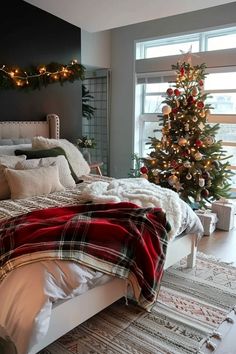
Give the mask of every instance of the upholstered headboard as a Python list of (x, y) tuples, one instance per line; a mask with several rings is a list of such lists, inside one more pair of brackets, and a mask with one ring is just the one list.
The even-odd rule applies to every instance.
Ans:
[(0, 122), (0, 139), (21, 139), (28, 138), (26, 139), (32, 138), (35, 136), (41, 136), (49, 138), (59, 139), (60, 132), (59, 117), (55, 114), (48, 114), (46, 117), (46, 121), (4, 121)]

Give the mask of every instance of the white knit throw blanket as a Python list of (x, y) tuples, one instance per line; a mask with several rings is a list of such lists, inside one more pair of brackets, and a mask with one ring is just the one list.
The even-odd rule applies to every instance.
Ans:
[(161, 207), (166, 213), (167, 219), (171, 226), (171, 230), (169, 234), (170, 239), (177, 235), (182, 222), (183, 212), (182, 214), (180, 199), (177, 193), (169, 189), (158, 186), (149, 182), (143, 178), (126, 178), (122, 179), (115, 179), (108, 182), (100, 181), (94, 182), (86, 186), (82, 191), (80, 197), (84, 202), (89, 201), (97, 203), (120, 202), (131, 202), (136, 204), (141, 207)]

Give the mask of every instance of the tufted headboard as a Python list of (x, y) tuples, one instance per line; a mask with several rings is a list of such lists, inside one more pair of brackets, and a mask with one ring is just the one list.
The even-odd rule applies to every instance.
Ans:
[(35, 136), (41, 136), (49, 138), (59, 139), (60, 132), (60, 128), (59, 117), (55, 114), (48, 114), (46, 117), (46, 121), (4, 121), (0, 122), (0, 139), (25, 139), (23, 138), (29, 139)]

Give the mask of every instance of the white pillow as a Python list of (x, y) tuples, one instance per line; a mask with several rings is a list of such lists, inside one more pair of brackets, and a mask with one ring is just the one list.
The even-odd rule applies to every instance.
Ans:
[(6, 199), (10, 198), (10, 189), (8, 185), (7, 181), (5, 177), (4, 170), (7, 168), (15, 168), (15, 167), (18, 162), (26, 160), (26, 156), (24, 155), (16, 156), (12, 156), (0, 155), (0, 200)]
[(18, 144), (16, 145), (1, 145), (0, 148), (0, 155), (10, 155), (15, 156), (15, 150), (19, 149), (22, 150), (32, 150), (32, 144)]
[(60, 182), (59, 177), (58, 167), (56, 166), (42, 167), (33, 169), (25, 170), (15, 170), (6, 168), (4, 172), (11, 192), (11, 199), (18, 199), (30, 197), (32, 196), (49, 194), (53, 192), (66, 190), (65, 189)]
[(59, 178), (61, 183), (64, 187), (75, 187), (76, 185), (71, 173), (68, 163), (64, 155), (60, 155), (56, 157), (51, 157), (36, 159), (30, 159), (18, 162), (15, 167), (15, 169), (21, 170), (32, 169), (40, 167), (47, 167), (56, 164), (58, 167), (59, 174)]
[(32, 145), (33, 149), (46, 149), (54, 147), (60, 147), (65, 151), (67, 158), (71, 165), (77, 177), (79, 177), (83, 175), (86, 175), (90, 173), (90, 168), (88, 164), (85, 160), (81, 153), (72, 143), (65, 139), (50, 139), (39, 136), (32, 138)]

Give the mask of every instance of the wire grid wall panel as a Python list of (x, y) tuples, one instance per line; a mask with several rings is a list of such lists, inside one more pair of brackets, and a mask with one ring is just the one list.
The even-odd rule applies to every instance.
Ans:
[(94, 138), (96, 143), (96, 148), (90, 149), (91, 161), (92, 163), (97, 162), (103, 162), (101, 169), (103, 175), (109, 175), (109, 107), (109, 88), (110, 70), (98, 70), (91, 73), (87, 73), (87, 76), (83, 83), (89, 91), (89, 94), (94, 98), (88, 103), (92, 106), (96, 108), (93, 118), (88, 120), (87, 118), (83, 117), (82, 124), (82, 135), (90, 138)]

